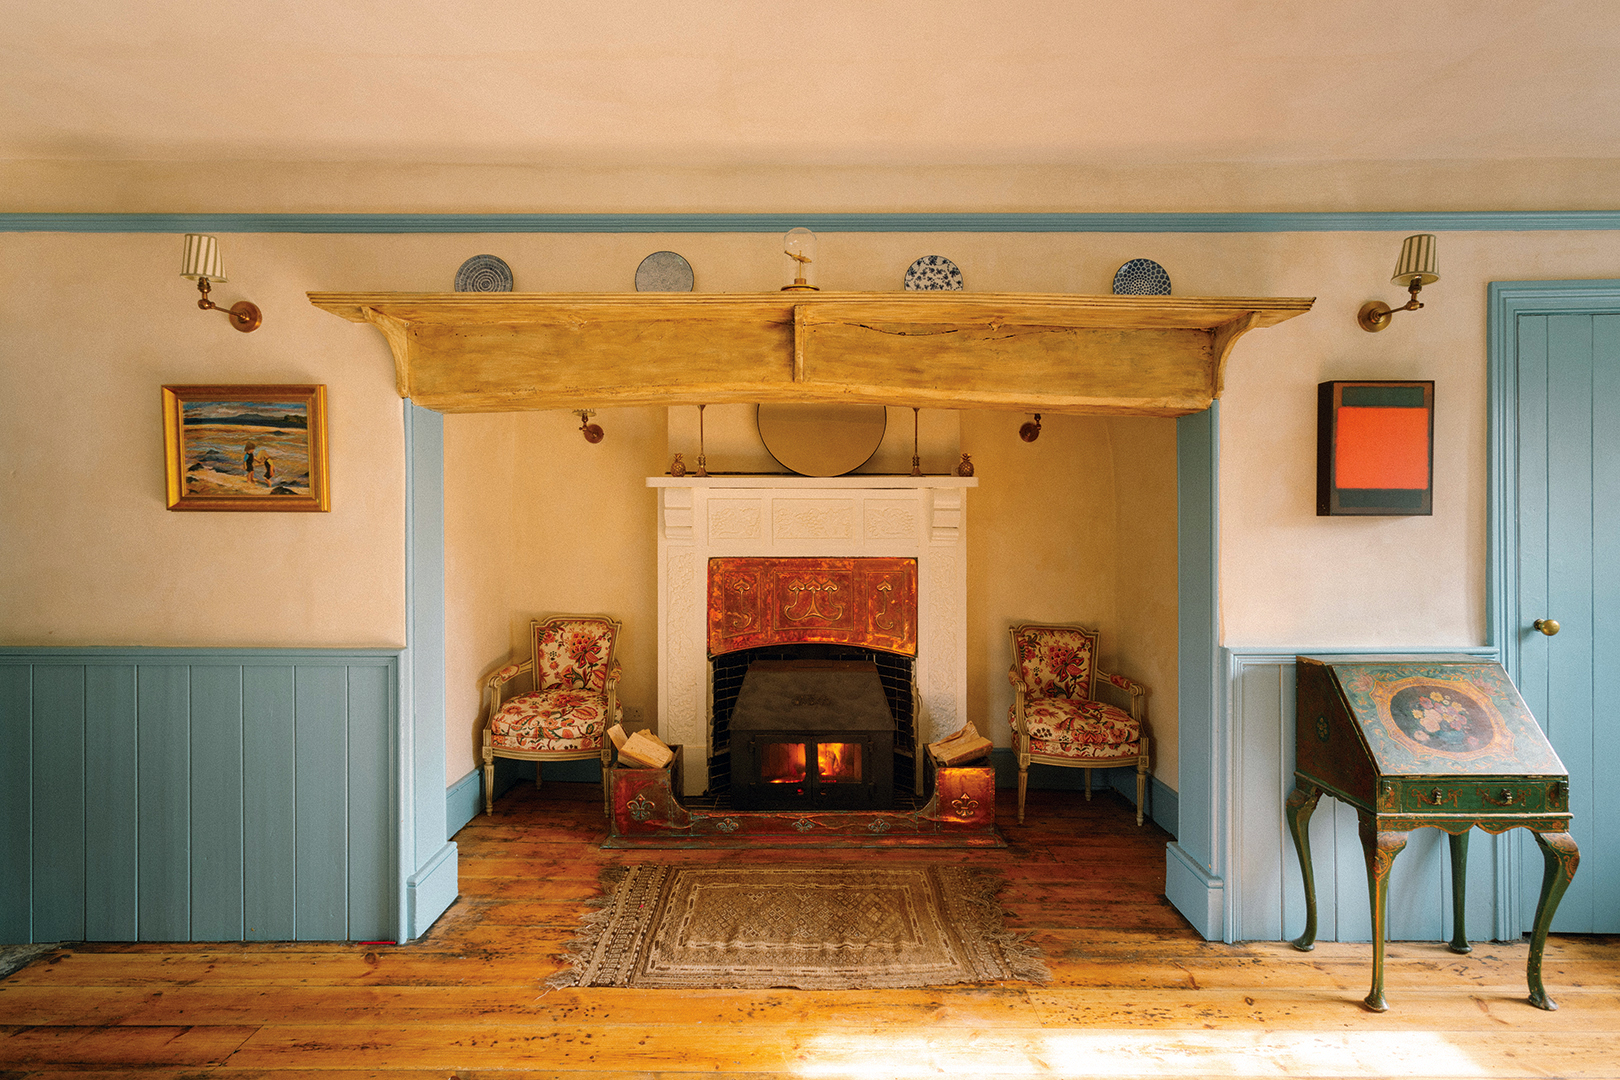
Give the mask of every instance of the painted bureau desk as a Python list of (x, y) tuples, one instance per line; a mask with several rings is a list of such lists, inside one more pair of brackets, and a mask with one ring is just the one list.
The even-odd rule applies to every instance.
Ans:
[(1474, 826), (1495, 834), (1519, 827), (1530, 829), (1544, 856), (1543, 884), (1534, 920), (1527, 972), (1530, 1003), (1544, 1009), (1556, 1009), (1541, 980), (1542, 954), (1553, 915), (1579, 863), (1579, 850), (1569, 834), (1569, 775), (1500, 664), (1468, 657), (1300, 656), (1296, 658), (1296, 785), (1286, 802), (1286, 819), (1300, 859), (1306, 897), (1306, 927), (1294, 947), (1307, 951), (1315, 946), (1317, 912), (1307, 824), (1324, 792), (1356, 808), (1372, 907), (1373, 971), (1367, 1007), (1385, 1011), (1383, 985), (1389, 869), (1415, 828), (1436, 827), (1449, 835), (1454, 915), (1453, 952), (1469, 953), (1464, 921), (1467, 839)]

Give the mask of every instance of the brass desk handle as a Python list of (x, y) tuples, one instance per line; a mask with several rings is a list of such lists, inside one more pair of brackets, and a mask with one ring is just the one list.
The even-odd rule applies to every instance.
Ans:
[(1534, 629), (1549, 637), (1557, 634), (1560, 629), (1560, 625), (1556, 620), (1550, 619), (1536, 619), (1533, 624)]
[(1442, 789), (1437, 787), (1432, 790), (1429, 797), (1431, 803), (1437, 806), (1441, 804), (1444, 793)]

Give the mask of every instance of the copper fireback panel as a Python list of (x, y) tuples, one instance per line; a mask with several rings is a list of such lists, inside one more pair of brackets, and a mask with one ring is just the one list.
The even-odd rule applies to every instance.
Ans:
[(850, 644), (911, 656), (917, 653), (917, 560), (896, 558), (716, 558), (709, 560), (708, 595), (708, 653), (713, 656), (766, 645), (798, 643)]

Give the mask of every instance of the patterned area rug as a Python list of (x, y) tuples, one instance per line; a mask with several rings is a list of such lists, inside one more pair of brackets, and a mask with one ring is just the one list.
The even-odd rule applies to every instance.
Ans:
[(807, 869), (731, 868), (645, 864), (615, 868), (604, 876), (605, 895), (570, 948), (570, 965), (547, 981), (557, 987), (869, 989), (920, 987), (1015, 979), (1045, 983), (1048, 977), (1038, 949), (1005, 928), (995, 896), (1002, 882), (996, 873), (953, 866), (922, 866)]

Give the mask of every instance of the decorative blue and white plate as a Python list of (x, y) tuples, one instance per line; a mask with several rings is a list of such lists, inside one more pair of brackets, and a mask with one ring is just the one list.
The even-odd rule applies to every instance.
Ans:
[(694, 286), (694, 273), (688, 261), (677, 253), (670, 251), (657, 251), (645, 257), (638, 266), (635, 276), (635, 291), (660, 292), (691, 292)]
[(460, 266), (455, 276), (454, 291), (459, 292), (510, 292), (513, 288), (513, 277), (508, 263), (495, 256), (481, 253), (468, 259)]
[(954, 262), (942, 256), (930, 255), (919, 258), (911, 264), (904, 276), (904, 289), (909, 290), (963, 290), (962, 274)]
[(1171, 282), (1169, 276), (1162, 266), (1153, 260), (1142, 258), (1135, 258), (1126, 262), (1119, 268), (1114, 276), (1112, 290), (1115, 295), (1171, 295)]

